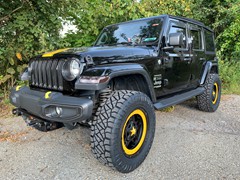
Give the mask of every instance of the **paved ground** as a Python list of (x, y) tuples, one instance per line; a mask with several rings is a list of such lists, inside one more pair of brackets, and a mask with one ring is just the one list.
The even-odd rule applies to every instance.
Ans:
[(175, 107), (174, 111), (169, 113), (161, 112), (157, 112), (157, 122), (155, 138), (152, 148), (148, 156), (142, 165), (132, 173), (126, 174), (119, 173), (101, 164), (95, 159), (91, 153), (90, 146), (89, 129), (81, 127), (72, 131), (67, 130), (63, 128), (52, 132), (44, 133), (26, 127), (21, 118), (9, 118), (0, 120), (0, 179), (95, 179), (197, 179), (240, 179), (240, 96), (233, 95), (223, 96), (221, 105), (217, 112), (213, 113), (206, 113), (196, 110), (196, 101), (192, 100)]

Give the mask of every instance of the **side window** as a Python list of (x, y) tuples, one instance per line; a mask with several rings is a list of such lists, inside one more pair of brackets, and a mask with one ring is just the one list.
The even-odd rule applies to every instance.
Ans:
[(193, 49), (200, 50), (202, 49), (202, 39), (201, 30), (199, 29), (194, 29), (190, 30), (190, 36), (193, 48)]
[(207, 30), (204, 30), (205, 41), (206, 45), (205, 44), (206, 48), (206, 51), (215, 51), (214, 46), (215, 48), (214, 43), (213, 33)]
[(177, 24), (173, 23), (172, 24), (170, 28), (169, 33), (169, 34), (174, 33), (182, 33), (183, 35), (183, 39), (184, 43), (183, 48), (186, 48), (186, 28), (178, 26)]

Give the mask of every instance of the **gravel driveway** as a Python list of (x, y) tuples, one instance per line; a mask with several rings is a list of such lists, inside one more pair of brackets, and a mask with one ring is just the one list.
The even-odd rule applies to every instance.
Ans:
[(0, 180), (11, 179), (100, 179), (201, 179), (240, 179), (240, 96), (234, 95), (224, 95), (219, 108), (216, 113), (205, 113), (196, 109), (196, 100), (191, 100), (176, 106), (174, 111), (169, 113), (156, 111), (157, 118), (155, 138), (149, 154), (146, 159), (140, 167), (131, 173), (127, 174), (121, 174), (103, 165), (96, 160), (91, 153), (90, 144), (90, 132), (88, 128), (80, 127), (72, 131), (63, 128), (50, 132), (44, 133), (27, 127), (21, 118), (17, 117), (7, 118), (0, 118)]

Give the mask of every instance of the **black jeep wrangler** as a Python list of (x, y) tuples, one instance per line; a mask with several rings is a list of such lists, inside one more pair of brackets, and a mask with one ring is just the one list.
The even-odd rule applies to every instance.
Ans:
[(64, 126), (72, 130), (78, 124), (88, 124), (91, 128), (91, 149), (97, 159), (121, 172), (126, 173), (134, 170), (144, 161), (151, 147), (153, 141), (155, 129), (155, 109), (160, 109), (177, 104), (196, 96), (198, 106), (201, 111), (214, 112), (218, 108), (221, 94), (221, 82), (218, 75), (218, 64), (215, 49), (213, 31), (200, 22), (192, 19), (167, 15), (161, 15), (112, 25), (105, 27), (91, 48), (80, 48), (62, 49), (44, 54), (30, 59), (28, 68), (21, 76), (22, 80), (29, 80), (29, 86), (18, 86), (11, 89), (10, 102), (18, 108), (12, 110), (14, 114), (21, 115), (28, 124), (42, 131), (52, 130)]

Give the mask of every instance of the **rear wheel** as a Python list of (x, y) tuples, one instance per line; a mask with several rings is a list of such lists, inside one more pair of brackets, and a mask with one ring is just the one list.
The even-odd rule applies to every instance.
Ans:
[(140, 92), (122, 90), (113, 92), (110, 96), (98, 109), (91, 128), (91, 143), (92, 151), (96, 158), (102, 162), (116, 169), (121, 172), (126, 173), (133, 171), (135, 169), (143, 162), (149, 151), (154, 137), (155, 127), (155, 114), (152, 102), (146, 95)]
[(219, 105), (221, 97), (221, 82), (219, 76), (216, 74), (209, 74), (207, 78), (204, 86), (205, 90), (204, 93), (198, 96), (197, 95), (197, 100), (198, 106), (200, 110), (208, 112), (212, 112), (216, 111)]

